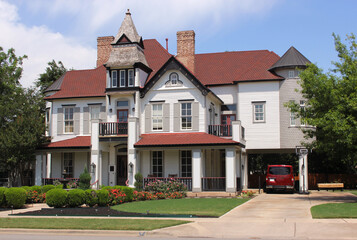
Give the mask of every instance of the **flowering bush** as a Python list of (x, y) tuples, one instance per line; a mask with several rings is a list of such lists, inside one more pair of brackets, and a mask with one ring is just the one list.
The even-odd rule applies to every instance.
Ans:
[(46, 199), (46, 193), (37, 192), (36, 190), (27, 190), (26, 193), (26, 203), (44, 203)]
[(252, 197), (254, 194), (254, 192), (250, 190), (242, 190), (240, 194), (241, 197)]
[(180, 192), (185, 193), (187, 190), (187, 188), (185, 184), (176, 180), (172, 179), (171, 180), (166, 182), (159, 180), (152, 182), (148, 183), (143, 190), (155, 193), (169, 193)]
[(126, 195), (122, 190), (118, 189), (110, 189), (109, 191), (108, 189), (109, 195), (109, 199), (108, 204), (111, 205), (115, 205), (119, 204), (124, 203), (126, 196)]
[(137, 192), (139, 191), (134, 191), (133, 194), (133, 201), (138, 201), (153, 200), (157, 199), (156, 195), (153, 194), (149, 192), (145, 191)]
[(75, 180), (70, 180), (67, 184), (67, 188), (69, 189), (73, 188), (77, 188), (78, 186), (78, 182)]

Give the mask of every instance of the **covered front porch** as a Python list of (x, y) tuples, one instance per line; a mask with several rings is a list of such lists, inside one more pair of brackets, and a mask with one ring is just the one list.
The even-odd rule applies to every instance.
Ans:
[(188, 190), (193, 192), (212, 191), (236, 192), (247, 187), (247, 162), (244, 145), (232, 140), (222, 138), (205, 133), (173, 133), (171, 134), (144, 134), (139, 142), (134, 146), (137, 150), (137, 169), (144, 177), (144, 185), (157, 180), (164, 181), (176, 180), (182, 182), (187, 186)]

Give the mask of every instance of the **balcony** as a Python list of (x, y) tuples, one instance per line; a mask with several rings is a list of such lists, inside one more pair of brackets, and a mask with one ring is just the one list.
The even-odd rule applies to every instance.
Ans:
[(128, 135), (128, 123), (110, 122), (101, 122), (103, 123), (99, 123), (99, 136), (115, 136), (124, 135)]
[(232, 125), (209, 125), (208, 128), (208, 132), (209, 134), (221, 137), (232, 137)]

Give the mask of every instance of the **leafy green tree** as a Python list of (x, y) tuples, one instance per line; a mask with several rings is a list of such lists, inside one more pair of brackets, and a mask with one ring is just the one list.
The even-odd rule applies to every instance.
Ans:
[(30, 164), (33, 163), (35, 157), (34, 155), (35, 151), (44, 140), (44, 134), (45, 128), (43, 111), (45, 107), (40, 93), (34, 89), (23, 89), (19, 83), (22, 72), (22, 61), (27, 56), (17, 57), (13, 48), (6, 53), (0, 48), (0, 110), (0, 170), (8, 172), (11, 186), (24, 184), (23, 174), (25, 170), (29, 168)]
[(53, 82), (59, 78), (65, 73), (67, 72), (67, 69), (66, 69), (61, 61), (57, 61), (59, 62), (57, 64), (55, 60), (50, 61), (52, 62), (48, 62), (48, 67), (47, 65), (45, 73), (40, 74), (40, 76), (35, 83), (37, 87), (39, 87), (41, 92), (44, 92)]
[(310, 128), (302, 129), (306, 138), (313, 139), (312, 143), (305, 143), (306, 146), (313, 149), (325, 157), (320, 159), (327, 172), (334, 172), (337, 165), (343, 165), (347, 166), (347, 171), (352, 172), (356, 172), (357, 158), (357, 59), (357, 43), (353, 34), (347, 36), (347, 45), (343, 43), (338, 35), (333, 34), (335, 42), (335, 47), (339, 58), (339, 62), (333, 62), (335, 68), (326, 74), (314, 64), (310, 64), (300, 75), (301, 92), (306, 101), (305, 108), (301, 108), (297, 103), (291, 103), (287, 106), (294, 112), (304, 121), (309, 125), (314, 126), (314, 128)]

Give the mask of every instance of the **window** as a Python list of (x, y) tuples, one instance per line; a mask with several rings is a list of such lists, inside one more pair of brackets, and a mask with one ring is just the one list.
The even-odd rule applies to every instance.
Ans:
[(181, 129), (186, 130), (192, 129), (192, 103), (181, 103)]
[(177, 85), (178, 81), (178, 74), (176, 73), (171, 73), (170, 76), (171, 85)]
[(117, 101), (117, 107), (128, 107), (129, 105), (129, 101)]
[(163, 177), (163, 151), (153, 151), (152, 154), (152, 174), (157, 177)]
[(100, 106), (90, 106), (90, 119), (92, 120), (99, 119), (100, 111)]
[(117, 79), (117, 71), (115, 70), (113, 71), (112, 72), (112, 87), (117, 87), (118, 86), (117, 81), (118, 77)]
[(227, 105), (222, 105), (221, 107), (221, 111), (236, 111), (236, 104), (231, 104)]
[(64, 117), (65, 133), (73, 133), (74, 129), (74, 121), (73, 117), (74, 113), (74, 108), (72, 107), (67, 107), (65, 108), (64, 109)]
[(46, 108), (46, 112), (45, 119), (46, 127), (49, 127), (50, 121), (50, 108)]
[(153, 130), (162, 130), (163, 128), (163, 113), (162, 104), (153, 104), (152, 107), (153, 112), (152, 116), (153, 126)]
[(181, 151), (181, 177), (192, 177), (192, 153), (191, 151), (183, 150), (185, 151)]
[(305, 102), (304, 100), (300, 100), (301, 115), (302, 119), (301, 117), (300, 120), (300, 124), (301, 126), (305, 126), (306, 124), (306, 123), (302, 118), (306, 115), (305, 114)]
[(125, 87), (126, 86), (125, 79), (125, 70), (120, 70), (120, 87)]
[(132, 69), (128, 70), (128, 85), (129, 87), (133, 87), (134, 85), (134, 71), (135, 70)]
[(253, 122), (265, 122), (265, 102), (255, 102), (257, 103), (253, 103)]
[(288, 78), (294, 78), (295, 76), (295, 71), (292, 70), (288, 72)]
[(290, 112), (290, 126), (296, 126), (296, 114), (294, 112)]
[(63, 173), (62, 173), (64, 178), (73, 178), (73, 153), (63, 153)]

